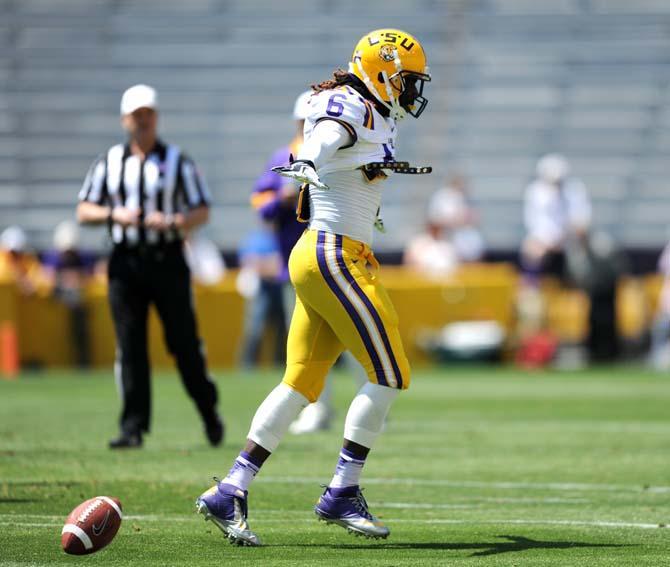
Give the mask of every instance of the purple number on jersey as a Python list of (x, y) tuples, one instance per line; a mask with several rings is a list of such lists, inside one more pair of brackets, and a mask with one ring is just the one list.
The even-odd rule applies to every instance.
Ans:
[(346, 99), (346, 95), (339, 93), (334, 93), (330, 98), (327, 105), (326, 112), (329, 116), (338, 117), (342, 115), (344, 110), (344, 107), (342, 103), (337, 101), (337, 98)]

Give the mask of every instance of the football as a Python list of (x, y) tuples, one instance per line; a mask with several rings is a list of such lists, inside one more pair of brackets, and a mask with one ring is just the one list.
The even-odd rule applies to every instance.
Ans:
[(120, 501), (116, 498), (104, 496), (98, 496), (79, 504), (69, 515), (62, 530), (61, 544), (64, 551), (69, 554), (80, 555), (93, 553), (107, 546), (114, 538), (121, 524), (122, 516), (122, 507)]

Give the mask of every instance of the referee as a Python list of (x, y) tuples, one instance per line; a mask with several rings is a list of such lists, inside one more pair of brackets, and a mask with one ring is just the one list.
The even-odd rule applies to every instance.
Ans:
[(176, 360), (184, 386), (195, 404), (203, 421), (207, 438), (212, 446), (220, 445), (224, 435), (224, 427), (217, 411), (217, 388), (208, 375), (193, 308), (190, 275), (183, 253), (184, 234), (208, 221), (210, 197), (207, 187), (193, 161), (176, 146), (164, 143), (157, 136), (158, 108), (156, 91), (147, 85), (135, 85), (124, 92), (121, 101), (121, 123), (128, 135), (127, 143), (113, 146), (93, 163), (81, 189), (77, 211), (78, 221), (87, 224), (107, 224), (114, 245), (109, 264), (109, 298), (117, 342), (115, 374), (122, 401), (119, 437), (110, 441), (110, 448), (142, 447), (143, 434), (149, 432), (151, 411), (150, 366), (147, 345), (147, 323), (149, 304), (154, 304), (162, 321), (167, 348)]

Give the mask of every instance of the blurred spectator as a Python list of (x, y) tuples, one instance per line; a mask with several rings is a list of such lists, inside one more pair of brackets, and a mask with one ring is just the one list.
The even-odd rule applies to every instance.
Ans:
[(238, 290), (247, 300), (245, 315), (245, 327), (241, 361), (245, 367), (254, 367), (258, 362), (262, 340), (266, 329), (270, 324), (276, 331), (273, 361), (277, 366), (285, 363), (287, 331), (287, 318), (283, 296), (283, 264), (279, 245), (274, 233), (266, 228), (252, 233), (243, 241), (239, 254), (241, 268), (237, 281)]
[(585, 187), (581, 180), (571, 176), (569, 163), (563, 156), (556, 154), (548, 154), (540, 159), (537, 165), (537, 177), (525, 190), (524, 218), (527, 234), (522, 245), (521, 255), (522, 265), (527, 280), (535, 280), (542, 271), (562, 276), (564, 261), (563, 253), (566, 242), (573, 237), (581, 238), (587, 232), (591, 222), (591, 204)]
[(90, 364), (89, 331), (87, 313), (85, 302), (85, 286), (87, 279), (92, 273), (95, 261), (94, 257), (79, 250), (79, 229), (76, 223), (72, 221), (62, 221), (55, 229), (53, 239), (53, 250), (45, 254), (43, 259), (46, 275), (50, 281), (54, 297), (66, 307), (69, 313), (70, 319), (71, 341), (74, 348), (76, 364), (81, 368), (87, 368)]
[(445, 186), (437, 190), (430, 199), (428, 217), (431, 222), (444, 228), (453, 245), (459, 260), (465, 262), (479, 261), (483, 256), (485, 251), (484, 239), (477, 228), (478, 218), (469, 198), (466, 181), (461, 175), (455, 175), (450, 178)]
[(282, 281), (288, 282), (288, 259), (295, 244), (307, 226), (296, 219), (296, 206), (299, 187), (292, 181), (272, 171), (273, 167), (287, 165), (291, 156), (296, 156), (303, 142), (303, 131), (305, 119), (310, 111), (309, 100), (313, 91), (309, 90), (303, 93), (296, 99), (292, 115), (296, 125), (296, 130), (293, 140), (286, 146), (281, 148), (274, 153), (267, 164), (263, 173), (257, 180), (254, 186), (251, 198), (251, 204), (258, 214), (261, 220), (271, 225), (275, 232), (283, 260), (283, 266), (281, 274)]
[(415, 236), (409, 242), (404, 252), (403, 261), (405, 265), (431, 277), (438, 277), (450, 274), (458, 267), (459, 261), (454, 245), (445, 237), (443, 226), (429, 220), (426, 224), (425, 232)]
[(218, 247), (200, 232), (196, 232), (188, 235), (184, 246), (185, 258), (190, 269), (193, 279), (198, 283), (202, 285), (212, 286), (218, 284), (223, 278), (226, 272), (226, 268), (224, 260)]
[[(296, 99), (293, 112), (296, 128), (293, 140), (273, 154), (260, 177), (256, 180), (251, 197), (251, 203), (262, 221), (271, 227), (272, 232), (259, 233), (251, 237), (241, 253), (243, 267), (247, 270), (242, 275), (244, 280), (254, 281), (252, 274), (255, 270), (258, 276), (255, 294), (248, 295), (247, 313), (245, 319), (245, 336), (241, 363), (248, 367), (257, 364), (261, 342), (266, 326), (271, 323), (277, 326), (277, 343), (274, 359), (277, 364), (284, 364), (287, 326), (293, 302), (288, 272), (288, 260), (293, 247), (307, 226), (297, 220), (295, 212), (299, 187), (293, 182), (272, 171), (272, 167), (287, 165), (292, 156), (296, 156), (303, 142), (304, 121), (310, 110), (309, 102), (312, 90), (303, 93)], [(262, 244), (259, 237), (273, 234), (274, 246), (269, 246), (268, 242)], [(245, 249), (251, 246), (260, 248), (253, 252)], [(277, 319), (281, 313), (283, 318), (280, 323)]]
[(670, 368), (670, 243), (668, 243), (662, 252), (658, 262), (658, 271), (663, 277), (663, 281), (659, 297), (658, 305), (651, 331), (651, 342), (650, 363), (655, 369), (664, 371)]
[(49, 289), (49, 282), (37, 257), (28, 251), (28, 241), (25, 233), (19, 226), (9, 226), (0, 235), (0, 280), (14, 282), (22, 294), (27, 296), (39, 293), (46, 295)]
[[(584, 237), (591, 223), (591, 204), (584, 184), (578, 179), (570, 175), (570, 165), (564, 157), (558, 154), (549, 154), (542, 157), (536, 165), (536, 178), (526, 187), (524, 199), (524, 222), (527, 233), (522, 243), (520, 257), (523, 276), (517, 299), (517, 339), (520, 345), (531, 344), (535, 341), (543, 342), (545, 337), (551, 337), (551, 331), (547, 329), (546, 308), (543, 297), (539, 289), (539, 275), (549, 274), (563, 278), (565, 274), (565, 246), (571, 239)], [(551, 350), (543, 347), (539, 351), (546, 353), (542, 363), (548, 362), (553, 355)]]
[(603, 232), (586, 232), (569, 242), (566, 248), (566, 261), (568, 274), (573, 282), (588, 295), (590, 301), (589, 322), (589, 330), (587, 345), (590, 360), (599, 362), (614, 360), (620, 353), (620, 342), (617, 330), (616, 305), (617, 286), (622, 275), (628, 271), (627, 260), (610, 236)]

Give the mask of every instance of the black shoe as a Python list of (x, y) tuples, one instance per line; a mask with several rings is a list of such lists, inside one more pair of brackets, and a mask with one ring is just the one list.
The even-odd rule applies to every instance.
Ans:
[(110, 440), (109, 444), (109, 448), (113, 449), (141, 448), (143, 443), (142, 437), (141, 433), (130, 433), (122, 432), (118, 438)]
[(225, 427), (217, 412), (214, 410), (212, 415), (208, 416), (205, 420), (205, 433), (210, 444), (214, 447), (218, 446), (223, 442), (225, 431)]

